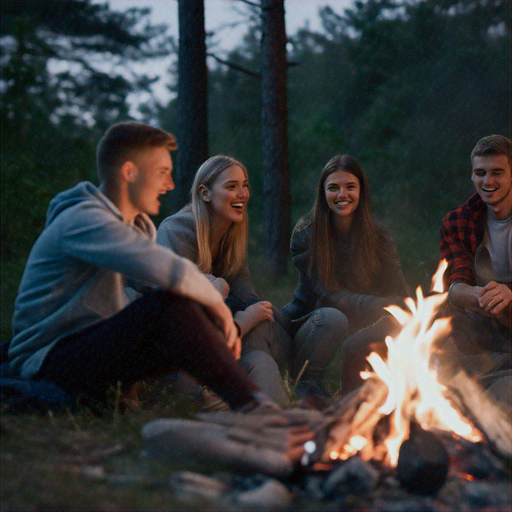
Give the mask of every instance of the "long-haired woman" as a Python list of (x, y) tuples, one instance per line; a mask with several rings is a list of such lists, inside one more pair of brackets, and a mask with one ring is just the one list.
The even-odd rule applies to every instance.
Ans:
[(383, 329), (389, 329), (389, 323), (381, 323), (381, 328), (372, 328), (362, 342), (360, 336), (352, 343), (343, 343), (348, 335), (371, 325), (386, 314), (383, 307), (409, 293), (402, 273), (396, 246), (387, 227), (373, 217), (367, 178), (359, 162), (351, 155), (336, 155), (326, 164), (319, 178), (314, 205), (311, 211), (297, 222), (292, 235), (291, 244), (292, 259), (300, 274), (300, 281), (292, 302), (283, 308), (295, 327), (294, 347), (297, 355), (295, 366), (304, 365), (307, 360), (310, 372), (306, 370), (302, 377), (304, 392), (322, 393), (325, 370), (342, 344), (342, 392), (346, 392), (359, 382), (358, 377), (367, 351), (362, 349), (369, 339), (378, 341)]
[(283, 314), (269, 302), (260, 300), (251, 281), (247, 258), (248, 224), (247, 208), (250, 192), (248, 173), (243, 164), (230, 156), (217, 155), (204, 162), (196, 173), (191, 192), (191, 203), (175, 214), (162, 221), (158, 229), (157, 239), (159, 243), (172, 249), (178, 254), (194, 262), (221, 293), (230, 307), (242, 338), (242, 361), (246, 366), (252, 379), (272, 398), (283, 405), (288, 401), (276, 362), (284, 364), (286, 360), (287, 344), (290, 340), (286, 332), (275, 318)]

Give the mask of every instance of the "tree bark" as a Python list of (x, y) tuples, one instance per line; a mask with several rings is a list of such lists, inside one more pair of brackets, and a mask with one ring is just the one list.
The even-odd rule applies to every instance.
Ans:
[(274, 277), (286, 274), (289, 248), (290, 224), (290, 206), (289, 171), (287, 139), (286, 44), (284, 0), (261, 0), (262, 14), (262, 131), (263, 145), (265, 246), (265, 254), (270, 267), (270, 272)]
[(204, 0), (178, 0), (179, 36), (178, 91), (178, 140), (179, 146), (177, 158), (175, 203), (175, 207), (180, 208), (188, 202), (190, 189), (196, 169), (208, 158), (207, 109), (207, 76), (204, 7)]

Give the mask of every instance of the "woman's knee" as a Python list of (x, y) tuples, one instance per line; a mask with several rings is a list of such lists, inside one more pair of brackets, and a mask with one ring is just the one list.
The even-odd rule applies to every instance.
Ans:
[(274, 370), (279, 371), (278, 366), (274, 359), (267, 353), (260, 350), (252, 350), (252, 351), (245, 353), (240, 360), (240, 364), (249, 375), (254, 372), (264, 371), (270, 369)]
[(346, 335), (348, 328), (348, 318), (340, 311), (333, 308), (320, 308), (315, 310), (306, 324), (304, 329), (307, 333), (308, 337), (311, 335), (317, 338), (322, 338), (326, 344), (332, 342), (339, 345), (342, 343)]

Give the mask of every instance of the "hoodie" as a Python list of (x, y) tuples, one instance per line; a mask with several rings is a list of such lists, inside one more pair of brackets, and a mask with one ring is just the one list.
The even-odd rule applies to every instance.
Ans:
[(50, 202), (45, 229), (35, 243), (29, 256), (17, 296), (13, 318), (13, 337), (10, 345), (9, 356), (12, 369), (23, 378), (31, 378), (37, 373), (49, 351), (59, 340), (81, 331), (120, 312), (130, 301), (126, 293), (127, 280), (134, 281), (140, 286), (161, 287), (211, 307), (223, 298), (194, 264), (155, 242), (156, 232), (155, 226), (147, 215), (139, 214), (132, 225), (126, 224), (116, 206), (92, 183), (83, 182), (59, 194)]

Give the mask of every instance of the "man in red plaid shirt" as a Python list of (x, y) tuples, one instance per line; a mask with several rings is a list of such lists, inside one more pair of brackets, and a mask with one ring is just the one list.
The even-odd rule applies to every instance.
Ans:
[[(452, 210), (444, 217), (440, 235), (440, 247), (441, 259), (446, 258), (449, 263), (444, 282), (449, 288), (449, 302), (454, 309), (453, 336), (461, 352), (480, 356), (487, 352), (486, 365), (480, 367), (477, 373), (479, 377), (488, 376), (497, 370), (508, 371), (509, 378), (507, 386), (511, 386), (510, 369), (512, 292), (511, 288), (512, 276), (512, 177), (511, 173), (512, 155), (511, 142), (506, 136), (492, 135), (483, 138), (477, 143), (471, 154), (472, 172), (471, 176), (476, 192), (462, 205)], [(511, 401), (509, 390), (507, 400)]]

